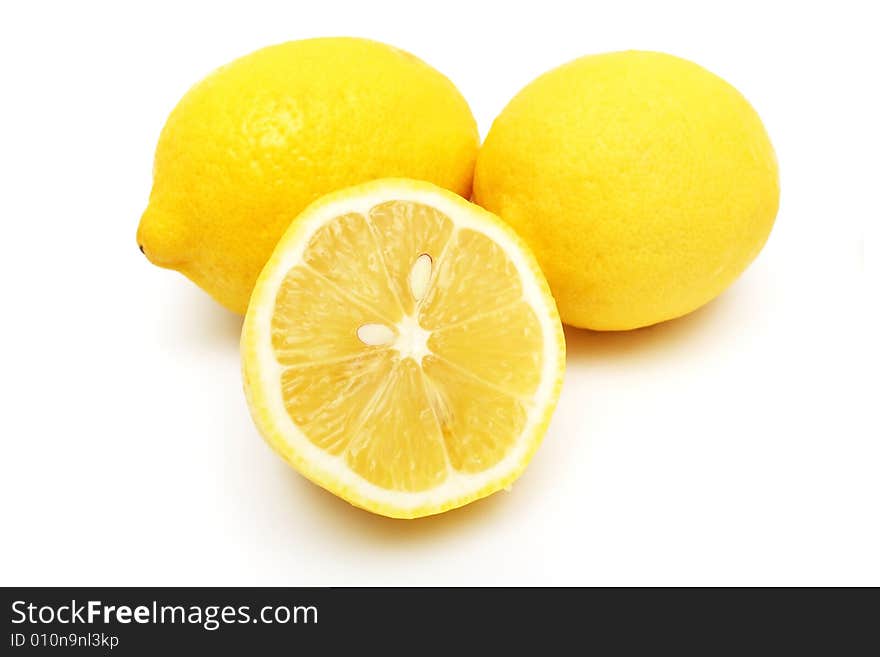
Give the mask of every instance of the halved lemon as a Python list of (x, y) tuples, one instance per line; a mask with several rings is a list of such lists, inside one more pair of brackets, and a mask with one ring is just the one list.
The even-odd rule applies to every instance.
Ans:
[(273, 448), (303, 475), (353, 504), (381, 515), (410, 518), (444, 512), (509, 486), (524, 469), (542, 439), (558, 397), (564, 369), (564, 337), (555, 304), (536, 261), (522, 241), (500, 219), (452, 193), (421, 181), (388, 179), (357, 186), (321, 198), (305, 210), (286, 231), (258, 279), (244, 323), (242, 342), (244, 382), (250, 408), (259, 430)]

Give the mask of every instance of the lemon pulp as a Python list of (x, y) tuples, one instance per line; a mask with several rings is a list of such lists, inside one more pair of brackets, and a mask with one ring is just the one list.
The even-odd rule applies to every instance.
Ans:
[(287, 413), (314, 445), (344, 460), (349, 468), (371, 482), (386, 489), (421, 491), (441, 484), (452, 470), (463, 472), (481, 471), (500, 461), (524, 427), (529, 397), (536, 391), (542, 367), (541, 329), (533, 309), (524, 301), (518, 273), (501, 249), (487, 237), (467, 228), (455, 230), (452, 221), (434, 208), (414, 202), (390, 201), (373, 207), (367, 215), (352, 213), (337, 217), (320, 228), (307, 244), (302, 263), (290, 270), (279, 289), (272, 324), (272, 342), (277, 361), (282, 365), (281, 384)]
[(259, 277), (246, 317), (242, 338), (245, 387), (254, 420), (268, 442), (302, 474), (354, 504), (385, 515), (411, 517), (441, 512), (507, 487), (522, 471), (542, 439), (558, 396), (564, 364), (564, 343), (559, 318), (545, 280), (527, 248), (501, 220), (458, 196), (427, 183), (385, 179), (339, 192), (317, 201), (291, 225)]

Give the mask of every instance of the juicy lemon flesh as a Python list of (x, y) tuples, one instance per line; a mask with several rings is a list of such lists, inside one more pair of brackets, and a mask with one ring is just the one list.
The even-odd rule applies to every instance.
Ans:
[(459, 226), (432, 206), (410, 201), (387, 201), (374, 206), (366, 213), (349, 213), (333, 218), (318, 229), (307, 244), (302, 259), (286, 275), (277, 293), (271, 324), (272, 351), (281, 368), (280, 383), (287, 414), (311, 443), (342, 461), (352, 471), (380, 488), (410, 493), (435, 488), (454, 475), (479, 473), (501, 461), (524, 431), (531, 399), (540, 384), (544, 341), (539, 319), (524, 298), (520, 275), (501, 247), (481, 232)]

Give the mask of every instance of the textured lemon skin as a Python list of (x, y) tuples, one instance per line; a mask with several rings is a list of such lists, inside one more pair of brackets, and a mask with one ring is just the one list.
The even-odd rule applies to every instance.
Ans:
[(256, 278), (288, 224), (309, 203), (327, 192), (376, 178), (396, 175), (427, 180), (468, 197), (479, 140), (476, 124), (465, 100), (447, 78), (411, 54), (378, 42), (352, 38), (323, 38), (284, 43), (259, 50), (220, 68), (190, 90), (171, 113), (160, 136), (155, 156), (153, 190), (138, 230), (138, 242), (152, 263), (181, 271), (229, 309), (244, 314)]
[(600, 330), (622, 330), (645, 326), (687, 314), (716, 297), (738, 277), (761, 250), (775, 221), (779, 198), (777, 161), (767, 134), (756, 112), (734, 87), (694, 63), (662, 53), (628, 51), (580, 58), (542, 75), (524, 88), (495, 120), (478, 157), (474, 185), (474, 200), (511, 224), (529, 244), (544, 269), (565, 324)]
[[(565, 338), (551, 291), (536, 260), (520, 237), (506, 224), (497, 217), (455, 194), (422, 181), (402, 179), (385, 179), (370, 182), (328, 194), (309, 205), (300, 216), (302, 221), (293, 222), (281, 238), (257, 280), (250, 305), (245, 316), (240, 343), (241, 349), (243, 388), (253, 420), (263, 438), (288, 464), (308, 479), (355, 506), (378, 515), (400, 519), (412, 519), (446, 512), (510, 487), (523, 472), (539, 447), (548, 428), (561, 391), (565, 369)], [(528, 268), (532, 273), (545, 301), (544, 311), (550, 314), (554, 332), (548, 337), (556, 346), (556, 358), (552, 365), (553, 373), (549, 396), (530, 432), (520, 438), (527, 445), (518, 461), (499, 478), (489, 481), (480, 489), (433, 503), (412, 507), (377, 501), (355, 486), (348, 485), (310, 460), (286, 441), (277, 418), (272, 412), (267, 389), (259, 384), (261, 365), (259, 354), (260, 343), (265, 337), (259, 318), (262, 308), (274, 307), (277, 290), (270, 283), (273, 272), (282, 265), (286, 251), (309, 237), (305, 228), (310, 217), (321, 212), (325, 206), (389, 188), (394, 190), (409, 189), (439, 195), (468, 212), (478, 211), (483, 221), (497, 226), (511, 241), (519, 246)]]

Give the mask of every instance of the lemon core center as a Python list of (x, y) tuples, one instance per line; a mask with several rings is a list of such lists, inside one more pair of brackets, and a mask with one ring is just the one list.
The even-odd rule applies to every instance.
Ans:
[(412, 358), (419, 364), (421, 364), (422, 358), (430, 352), (427, 343), (432, 333), (422, 328), (416, 316), (406, 314), (397, 326), (397, 338), (393, 346), (400, 354), (400, 359)]

